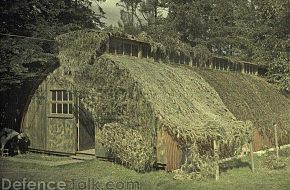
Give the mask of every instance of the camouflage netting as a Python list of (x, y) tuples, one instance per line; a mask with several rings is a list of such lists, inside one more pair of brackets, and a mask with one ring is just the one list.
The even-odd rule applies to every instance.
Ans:
[(252, 131), (252, 126), (250, 122), (238, 121), (223, 103), (216, 91), (199, 75), (186, 67), (157, 63), (150, 59), (139, 59), (135, 57), (120, 56), (104, 54), (105, 43), (108, 38), (108, 34), (98, 31), (89, 30), (74, 32), (59, 36), (59, 57), (61, 66), (55, 73), (57, 82), (72, 89), (80, 98), (81, 104), (92, 116), (95, 124), (100, 130), (102, 142), (110, 154), (129, 167), (139, 171), (151, 169), (156, 162), (156, 155), (157, 129), (163, 127), (168, 129), (173, 137), (189, 155), (195, 153), (200, 160), (205, 156), (199, 153), (201, 144), (212, 144), (213, 139), (223, 144), (231, 144), (233, 148), (231, 154), (251, 139)]
[(240, 120), (250, 120), (258, 131), (264, 136), (270, 138), (273, 147), (275, 143), (274, 136), (274, 129), (273, 125), (274, 123), (278, 124), (278, 137), (279, 145), (285, 144), (289, 144), (290, 140), (289, 136), (290, 128), (289, 124), (290, 122), (290, 103), (289, 99), (275, 89), (274, 86), (269, 83), (264, 79), (256, 76), (246, 75), (242, 75), (237, 73), (227, 72), (223, 72), (212, 70), (202, 70), (195, 67), (195, 71), (201, 75), (219, 94), (225, 104), (236, 117)]

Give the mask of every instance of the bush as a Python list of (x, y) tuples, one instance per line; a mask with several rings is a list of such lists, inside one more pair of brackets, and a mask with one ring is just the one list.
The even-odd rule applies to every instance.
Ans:
[(282, 169), (286, 168), (287, 165), (286, 160), (286, 159), (282, 157), (278, 157), (278, 158), (274, 155), (270, 155), (272, 156), (268, 156), (265, 162), (266, 166), (270, 169), (279, 170), (277, 169)]
[(139, 131), (135, 129), (131, 129), (122, 125), (118, 123), (109, 123), (105, 125), (101, 131), (100, 141), (108, 152), (110, 157), (114, 158), (116, 162), (125, 165), (129, 168), (141, 172), (151, 170), (156, 162), (155, 152), (154, 148), (151, 143), (146, 137), (146, 136)]
[(290, 148), (283, 148), (285, 149), (280, 149), (279, 151), (279, 155), (283, 157), (289, 157), (290, 155)]

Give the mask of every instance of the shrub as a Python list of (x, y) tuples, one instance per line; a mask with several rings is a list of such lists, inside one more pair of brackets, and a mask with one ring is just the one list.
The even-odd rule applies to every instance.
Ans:
[(287, 165), (285, 158), (281, 157), (276, 157), (275, 155), (271, 155), (269, 156), (268, 156), (265, 162), (266, 166), (270, 169), (278, 170), (279, 169), (284, 169)]

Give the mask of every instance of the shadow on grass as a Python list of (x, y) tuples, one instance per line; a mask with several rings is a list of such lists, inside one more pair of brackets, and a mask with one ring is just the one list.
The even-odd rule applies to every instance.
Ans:
[(242, 168), (247, 167), (251, 168), (251, 166), (249, 162), (243, 161), (239, 159), (235, 158), (234, 159), (227, 161), (224, 162), (219, 164), (220, 172), (228, 172), (226, 171), (231, 170), (235, 168)]

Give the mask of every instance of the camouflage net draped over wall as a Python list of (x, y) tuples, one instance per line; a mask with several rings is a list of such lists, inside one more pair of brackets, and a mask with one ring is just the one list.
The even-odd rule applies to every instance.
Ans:
[(274, 86), (268, 83), (263, 79), (253, 76), (241, 75), (229, 72), (222, 72), (211, 70), (204, 70), (196, 69), (196, 72), (200, 74), (218, 92), (231, 112), (235, 114), (239, 120), (251, 120), (256, 129), (261, 132), (262, 136), (269, 137), (273, 145), (275, 144), (274, 135), (274, 123), (278, 123), (278, 133), (279, 145), (284, 144), (289, 142), (290, 122), (290, 101), (275, 89)]
[(143, 32), (142, 32), (137, 36), (128, 35), (121, 30), (117, 28), (108, 28), (103, 32), (107, 32), (111, 35), (117, 37), (130, 39), (145, 42), (150, 44), (151, 50), (150, 55), (156, 58), (159, 58), (168, 62), (171, 60), (170, 55), (178, 56), (176, 55), (178, 54), (182, 54), (188, 58), (191, 57), (197, 62), (203, 65), (207, 63), (211, 60), (213, 56), (206, 46), (202, 45), (199, 45), (195, 47), (193, 47), (188, 44), (182, 42), (173, 38), (169, 39), (165, 42), (166, 44), (163, 44), (159, 42), (157, 42), (153, 39), (147, 33)]
[[(142, 171), (152, 168), (156, 160), (156, 129), (163, 126), (170, 130), (173, 137), (187, 152), (187, 166), (195, 166), (195, 170), (184, 170), (185, 172), (203, 170), (203, 165), (193, 165), (199, 161), (206, 164), (209, 160), (201, 153), (200, 144), (211, 144), (214, 139), (223, 144), (232, 144), (232, 150), (224, 155), (234, 154), (245, 143), (250, 141), (252, 133), (252, 126), (250, 122), (237, 121), (225, 106), (215, 91), (199, 75), (184, 67), (172, 66), (162, 63), (156, 63), (149, 59), (141, 59), (130, 57), (107, 55), (99, 57), (102, 53), (108, 37), (107, 33), (89, 30), (69, 33), (58, 37), (60, 51), (59, 56), (61, 67), (55, 71), (58, 77), (58, 82), (71, 89), (80, 97), (81, 104), (91, 113), (94, 123), (101, 131), (101, 140), (105, 148), (119, 161), (138, 171)], [(198, 155), (193, 158), (193, 154)]]
[(137, 171), (146, 171), (151, 170), (156, 161), (154, 146), (152, 146), (151, 142), (147, 140), (148, 136), (144, 135), (138, 131), (127, 127), (128, 126), (123, 126), (117, 123), (108, 123), (110, 124), (105, 124), (100, 134), (100, 138), (103, 145), (108, 151), (110, 157), (117, 159), (117, 162), (121, 163), (126, 166)]
[[(115, 157), (117, 161), (123, 163), (129, 167), (138, 171), (143, 171), (153, 167), (153, 165), (156, 161), (155, 151), (153, 148), (156, 143), (155, 120), (155, 116), (150, 104), (142, 95), (137, 82), (132, 79), (127, 71), (121, 68), (113, 62), (107, 59), (98, 58), (100, 50), (108, 38), (108, 35), (99, 31), (79, 31), (61, 36), (58, 38), (60, 45), (60, 52), (59, 56), (61, 63), (61, 68), (56, 71), (61, 75), (62, 73), (64, 77), (57, 81), (70, 88), (80, 97), (80, 101), (83, 108), (89, 112), (93, 118), (94, 124), (100, 129), (101, 135), (101, 142), (111, 156)], [(137, 157), (132, 157), (132, 154), (137, 155)], [(132, 147), (132, 143), (137, 147)]]
[[(155, 113), (158, 117), (157, 128), (166, 127), (174, 139), (179, 143), (186, 154), (187, 159), (184, 167), (185, 171), (200, 171), (213, 164), (207, 163), (213, 160), (213, 140), (218, 141), (221, 145), (220, 158), (223, 158), (236, 155), (244, 144), (251, 141), (252, 131), (252, 122), (247, 122), (237, 121), (230, 111), (228, 110), (212, 87), (208, 85), (204, 79), (191, 70), (181, 66), (158, 63), (151, 60), (109, 55), (105, 55), (104, 57), (116, 63), (121, 67), (129, 71), (132, 76), (139, 84), (145, 98), (152, 103)], [(197, 165), (193, 163), (204, 163)], [(202, 146), (203, 145), (208, 145), (208, 147)], [(185, 169), (189, 167), (192, 169)], [(207, 151), (203, 150), (207, 148)]]

